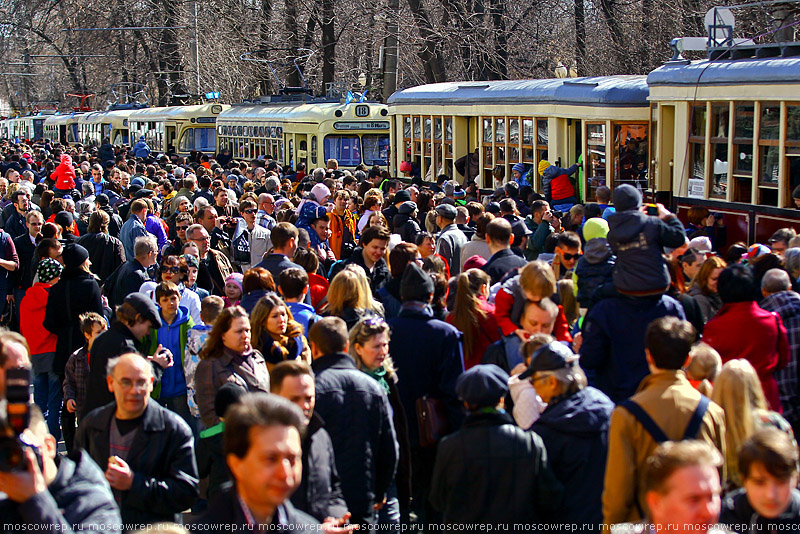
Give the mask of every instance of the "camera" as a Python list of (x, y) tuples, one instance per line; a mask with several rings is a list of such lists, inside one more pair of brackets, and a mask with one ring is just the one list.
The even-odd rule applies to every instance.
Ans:
[(658, 207), (656, 204), (648, 204), (646, 208), (646, 214), (649, 216), (658, 216), (659, 212)]
[(556, 218), (561, 219), (563, 216), (564, 215), (562, 211), (556, 210), (551, 210), (551, 215)]
[[(31, 375), (28, 369), (17, 368), (6, 370), (6, 422), (7, 428), (0, 428), (0, 472), (26, 471), (25, 449), (31, 449), (35, 452), (41, 468), (41, 457), (36, 447), (26, 441), (22, 435), (23, 431), (29, 426), (30, 418), (30, 397)], [(11, 436), (7, 431), (11, 430)]]
[(714, 219), (717, 221), (723, 220), (723, 216), (724, 217), (722, 213), (721, 213), (716, 212), (712, 213)]
[(236, 226), (237, 222), (235, 218), (233, 217), (224, 217), (223, 222), (222, 224), (227, 228), (231, 228), (235, 226)]

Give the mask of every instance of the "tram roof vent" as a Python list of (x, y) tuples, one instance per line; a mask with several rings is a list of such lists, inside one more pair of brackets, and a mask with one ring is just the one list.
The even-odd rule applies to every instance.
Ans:
[(461, 85), (457, 88), (462, 89), (487, 89), (491, 86), (488, 84), (481, 84), (479, 85)]

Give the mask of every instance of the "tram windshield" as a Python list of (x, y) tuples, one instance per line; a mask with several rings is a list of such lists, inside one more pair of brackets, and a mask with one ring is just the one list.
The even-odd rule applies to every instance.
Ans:
[(180, 150), (183, 152), (188, 152), (192, 150), (207, 152), (216, 152), (216, 128), (191, 128), (184, 131), (180, 141)]
[(376, 134), (366, 134), (362, 136), (363, 152), (363, 159), (365, 164), (370, 166), (375, 165), (384, 166), (388, 164), (389, 149), (390, 143), (389, 136), (384, 134), (380, 135)]
[(337, 160), (340, 166), (345, 167), (353, 167), (361, 164), (361, 152), (359, 138), (357, 135), (329, 135), (324, 138), (324, 156), (325, 160), (333, 158)]

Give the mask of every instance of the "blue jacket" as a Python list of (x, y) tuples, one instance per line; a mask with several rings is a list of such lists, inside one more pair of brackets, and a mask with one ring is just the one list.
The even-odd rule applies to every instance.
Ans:
[(665, 262), (662, 256), (662, 247), (676, 248), (682, 246), (686, 239), (683, 227), (677, 217), (669, 217), (664, 221), (641, 212), (635, 209), (617, 212), (609, 218), (609, 230), (607, 238), (613, 252), (617, 257), (614, 273), (614, 283), (620, 293), (635, 295), (651, 295), (665, 292), (670, 284), (670, 276)]
[(580, 364), (586, 373), (590, 383), (607, 395), (617, 404), (633, 395), (642, 379), (650, 373), (645, 356), (645, 332), (647, 327), (653, 320), (666, 316), (675, 316), (681, 319), (686, 319), (681, 304), (669, 296), (663, 296), (652, 298), (641, 298), (621, 297), (604, 299), (596, 303), (585, 317), (583, 324), (583, 343), (580, 350)]
[(442, 399), (447, 406), (448, 418), (451, 432), (457, 430), (463, 419), (462, 405), (455, 392), (456, 381), (464, 371), (462, 349), (462, 333), (450, 324), (433, 318), (432, 312), (428, 306), (423, 308), (419, 302), (406, 302), (402, 306), (398, 316), (388, 321), (392, 333), (389, 350), (397, 369), (398, 380), (397, 385), (403, 407), (408, 418), (409, 438), (412, 450), (419, 448), (419, 437), (416, 404), (418, 398), (425, 396)]
[(575, 269), (575, 274), (577, 278), (577, 299), (581, 307), (591, 308), (600, 297), (596, 292), (605, 286), (613, 287), (613, 274), (616, 257), (612, 254), (606, 239), (601, 237), (589, 240), (586, 244), (583, 256), (579, 259)]
[(604, 484), (605, 464), (603, 460), (607, 454), (607, 440), (611, 414), (615, 405), (605, 394), (594, 388), (588, 387), (564, 398), (552, 399), (531, 430), (541, 437), (548, 452), (548, 460), (555, 475), (564, 486), (564, 497), (558, 509), (559, 517), (569, 517), (574, 523), (599, 525), (602, 521), (602, 493)]
[(295, 302), (288, 302), (287, 305), (289, 308), (295, 321), (299, 322), (303, 327), (305, 336), (308, 337), (309, 323), (312, 324), (322, 318), (314, 310), (313, 306), (305, 303)]
[(125, 252), (125, 257), (130, 260), (135, 258), (134, 249), (135, 238), (149, 235), (145, 225), (135, 214), (130, 214), (127, 220), (123, 225), (120, 232), (120, 240), (122, 241)]
[(373, 378), (358, 370), (352, 357), (343, 353), (336, 353), (317, 358), (311, 365), (316, 375), (316, 412), (325, 421), (333, 446), (338, 473), (341, 478), (343, 495), (355, 523), (366, 522), (373, 523), (373, 505), (382, 501), (394, 476), (398, 458), (398, 445), (392, 419), (392, 413), (386, 393)]
[(156, 335), (152, 341), (151, 348), (153, 352), (159, 343), (171, 351), (174, 358), (174, 364), (163, 371), (158, 398), (171, 398), (187, 394), (187, 385), (184, 373), (184, 353), (188, 337), (188, 331), (195, 325), (187, 308), (179, 305), (176, 318), (171, 325), (162, 320), (162, 327), (156, 331)]
[(135, 158), (146, 158), (150, 156), (151, 152), (150, 148), (145, 141), (139, 140), (132, 148), (132, 153)]

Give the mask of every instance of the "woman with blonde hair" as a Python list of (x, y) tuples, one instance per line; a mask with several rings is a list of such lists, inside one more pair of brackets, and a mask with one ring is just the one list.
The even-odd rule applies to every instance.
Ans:
[(261, 297), (251, 312), (252, 336), (254, 346), (259, 349), (264, 356), (269, 370), (281, 361), (292, 360), (302, 361), (311, 364), (311, 353), (301, 324), (295, 321), (287, 305), (276, 294), (272, 293)]
[(367, 316), (383, 316), (383, 306), (373, 298), (369, 282), (364, 271), (359, 265), (349, 264), (331, 280), (327, 295), (327, 303), (321, 313), (326, 316), (337, 316), (344, 320), (349, 330), (361, 319)]
[(379, 385), (387, 394), (393, 415), (393, 421), (399, 446), (399, 461), (395, 477), (387, 492), (386, 505), (381, 509), (378, 519), (379, 524), (398, 524), (400, 520), (400, 510), (407, 510), (410, 502), (411, 491), (410, 478), (411, 469), (410, 456), (410, 444), (408, 436), (408, 423), (396, 384), (398, 380), (392, 359), (389, 354), (390, 328), (382, 318), (374, 316), (359, 320), (351, 329), (349, 335), (349, 351), (356, 363), (357, 368), (377, 381)]
[(700, 307), (703, 317), (703, 322), (706, 323), (713, 318), (722, 306), (722, 301), (718, 293), (717, 284), (718, 278), (722, 271), (727, 265), (723, 259), (717, 256), (712, 256), (704, 261), (688, 293), (690, 296), (694, 297)]
[(729, 489), (739, 488), (743, 482), (738, 467), (738, 452), (744, 442), (757, 431), (767, 427), (774, 427), (793, 435), (790, 424), (779, 414), (769, 410), (758, 375), (752, 365), (745, 359), (735, 359), (724, 364), (714, 383), (711, 399), (724, 409), (725, 415), (726, 443), (726, 460)]
[(501, 338), (500, 329), (495, 318), (495, 306), (487, 302), (487, 297), (489, 293), (490, 279), (489, 275), (480, 269), (470, 269), (457, 276), (455, 302), (452, 313), (447, 316), (446, 321), (454, 326), (463, 333), (463, 344), (464, 366), (465, 370), (479, 364), (488, 346), (497, 341)]

